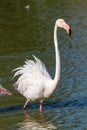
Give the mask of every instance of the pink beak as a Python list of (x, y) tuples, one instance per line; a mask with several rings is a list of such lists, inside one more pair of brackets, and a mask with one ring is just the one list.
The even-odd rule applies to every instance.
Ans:
[(71, 29), (69, 25), (65, 23), (64, 23), (63, 27), (70, 36), (71, 36)]
[(4, 88), (0, 85), (0, 96), (5, 95), (12, 95), (12, 93), (6, 89)]

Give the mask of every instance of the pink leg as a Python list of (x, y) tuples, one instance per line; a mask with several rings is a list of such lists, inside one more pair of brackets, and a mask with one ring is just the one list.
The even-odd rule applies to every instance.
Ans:
[(28, 99), (27, 99), (22, 109), (24, 110), (26, 107), (29, 101)]
[(40, 101), (40, 107), (39, 108), (40, 112), (42, 112), (43, 102), (44, 101)]

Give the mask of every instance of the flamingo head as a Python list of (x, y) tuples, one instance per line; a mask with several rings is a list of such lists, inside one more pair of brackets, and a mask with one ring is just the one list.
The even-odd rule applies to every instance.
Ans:
[(12, 93), (6, 89), (4, 88), (0, 85), (0, 96), (7, 95), (12, 95)]
[(56, 25), (61, 28), (64, 28), (69, 35), (71, 36), (71, 29), (69, 25), (63, 20), (65, 19), (59, 19), (57, 20), (56, 21)]

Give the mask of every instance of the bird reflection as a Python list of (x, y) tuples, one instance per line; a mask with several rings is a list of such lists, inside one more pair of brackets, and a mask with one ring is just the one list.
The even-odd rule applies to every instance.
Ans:
[(30, 117), (29, 113), (28, 113), (24, 111), (25, 116), (25, 120), (22, 122), (18, 124), (19, 129), (17, 130), (49, 130), (47, 129), (52, 130), (57, 130), (55, 126), (52, 124), (46, 121), (44, 117), (43, 113), (40, 113), (39, 117), (37, 117), (37, 115), (35, 112), (36, 115), (33, 116), (36, 118)]

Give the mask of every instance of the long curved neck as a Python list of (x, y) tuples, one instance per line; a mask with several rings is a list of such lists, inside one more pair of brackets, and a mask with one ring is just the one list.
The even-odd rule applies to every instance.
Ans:
[[(56, 62), (56, 67), (54, 81), (57, 86), (57, 84), (60, 78), (60, 57), (58, 48), (58, 44), (57, 33), (57, 25), (55, 23), (54, 32), (54, 44), (55, 48)], [(55, 85), (55, 87), (56, 87), (56, 86)]]

